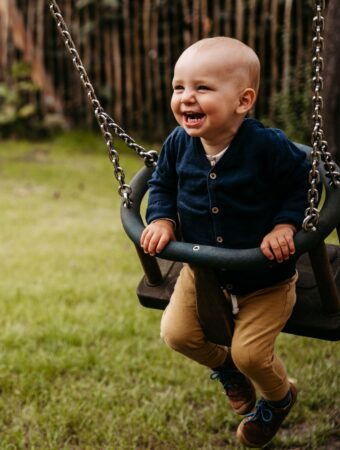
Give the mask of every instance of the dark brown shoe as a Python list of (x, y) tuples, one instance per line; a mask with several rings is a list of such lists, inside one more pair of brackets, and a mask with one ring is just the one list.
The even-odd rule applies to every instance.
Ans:
[(274, 437), (282, 423), (295, 403), (297, 396), (297, 388), (290, 382), (291, 399), (290, 403), (284, 408), (274, 408), (269, 405), (267, 401), (263, 399), (258, 402), (256, 406), (256, 410), (248, 415), (248, 417), (244, 418), (237, 429), (237, 436), (240, 442), (246, 446), (253, 448), (258, 448), (263, 446), (269, 442)]
[(210, 377), (213, 380), (217, 379), (222, 383), (225, 392), (229, 399), (229, 402), (234, 412), (240, 415), (244, 415), (250, 412), (254, 408), (256, 400), (256, 392), (250, 380), (235, 368), (227, 368), (223, 366), (214, 370)]

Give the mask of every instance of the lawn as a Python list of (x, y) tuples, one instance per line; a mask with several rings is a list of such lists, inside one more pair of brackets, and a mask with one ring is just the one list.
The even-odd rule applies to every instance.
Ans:
[[(0, 142), (1, 279), (0, 284), (0, 449), (59, 450), (120, 450), (151, 449), (155, 450), (240, 449), (234, 437), (239, 419), (232, 414), (218, 385), (210, 380), (206, 369), (167, 349), (159, 337), (160, 311), (143, 309), (138, 303), (134, 288), (143, 274), (132, 244), (124, 234), (119, 219), (120, 199), (116, 192), (117, 186), (101, 138), (87, 133), (73, 133), (42, 142)], [(265, 448), (272, 449), (340, 450), (339, 415), (339, 344), (281, 334), (277, 346), (300, 390), (299, 400), (278, 436)], [(130, 150), (122, 149), (121, 161), (129, 180), (142, 163)]]

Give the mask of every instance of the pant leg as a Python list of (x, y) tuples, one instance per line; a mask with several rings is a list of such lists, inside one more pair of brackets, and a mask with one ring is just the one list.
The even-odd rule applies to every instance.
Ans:
[(161, 322), (161, 336), (167, 345), (174, 350), (199, 363), (208, 367), (213, 368), (217, 367), (223, 363), (226, 358), (227, 352), (227, 348), (207, 341), (204, 334), (198, 318), (196, 303), (196, 295), (194, 275), (188, 265), (184, 265), (177, 280), (174, 291), (169, 304), (165, 310)]
[(295, 288), (297, 275), (290, 279), (279, 283), (269, 288), (260, 290), (246, 296), (238, 298), (239, 312), (235, 317), (235, 325), (231, 351), (234, 362), (241, 372), (250, 378), (256, 387), (267, 400), (275, 401), (280, 400), (286, 395), (289, 389), (289, 383), (285, 367), (281, 360), (274, 354), (274, 347), (275, 341), (291, 314), (296, 300)]

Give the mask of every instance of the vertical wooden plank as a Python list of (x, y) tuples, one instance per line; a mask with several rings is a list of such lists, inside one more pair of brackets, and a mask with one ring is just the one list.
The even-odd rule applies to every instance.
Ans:
[[(262, 4), (262, 8), (260, 13), (259, 32), (259, 48), (258, 53), (263, 69), (266, 63), (266, 46), (267, 42), (266, 41), (267, 25), (269, 14), (269, 0), (263, 0)], [(262, 90), (257, 103), (257, 115), (261, 116), (264, 114), (266, 105), (267, 103), (266, 99), (268, 94), (266, 91), (265, 80), (262, 76)]]
[(187, 0), (181, 0), (184, 21), (183, 34), (184, 46), (187, 47), (192, 43), (192, 21), (193, 23), (191, 12), (190, 14), (189, 1)]
[(212, 26), (212, 22), (210, 17), (209, 17), (207, 0), (201, 0), (201, 25), (202, 33), (201, 37), (205, 38), (210, 36), (210, 34)]
[[(73, 120), (79, 120), (83, 121), (87, 114), (89, 114), (87, 100), (84, 94), (82, 86), (80, 82), (74, 82), (73, 99), (73, 104), (76, 108), (73, 110), (75, 111), (72, 115)], [(82, 23), (81, 19), (81, 15), (79, 11), (76, 7), (75, 0), (71, 0), (71, 7), (72, 15), (70, 19), (71, 21), (70, 25), (72, 25), (72, 33), (75, 43), (78, 43), (78, 51), (82, 58), (82, 46), (80, 38), (81, 32)], [(56, 62), (58, 56), (55, 56), (54, 61)], [(60, 62), (60, 57), (58, 62), (56, 63)]]
[(269, 116), (272, 121), (274, 119), (275, 111), (275, 97), (277, 93), (279, 72), (278, 65), (277, 39), (278, 29), (278, 0), (272, 0), (271, 5), (271, 22), (270, 37), (271, 59), (271, 74), (270, 87), (269, 110)]
[(295, 90), (299, 89), (299, 86), (301, 78), (301, 70), (303, 58), (303, 51), (304, 53), (303, 45), (304, 25), (303, 20), (302, 5), (301, 0), (296, 0), (296, 48), (294, 66), (296, 70), (294, 70), (294, 86)]
[(245, 14), (244, 0), (238, 0), (236, 3), (236, 38), (242, 41), (243, 41), (244, 27), (244, 20)]
[(151, 4), (151, 0), (144, 0), (143, 7), (143, 36), (144, 58), (145, 89), (146, 93), (144, 101), (145, 105), (145, 109), (146, 125), (147, 129), (151, 129), (153, 121), (152, 114), (152, 76), (150, 54), (151, 50), (150, 43), (150, 26)]
[(113, 89), (114, 95), (113, 99), (114, 105), (114, 117), (117, 122), (120, 123), (123, 121), (123, 82), (122, 73), (123, 65), (121, 56), (120, 43), (120, 33), (118, 23), (114, 22), (110, 35), (110, 44), (112, 48), (112, 60), (111, 62), (113, 70)]
[[(182, 33), (183, 28), (185, 27), (184, 22), (184, 15), (182, 11), (181, 0), (177, 0), (169, 3), (173, 5), (171, 11), (171, 25), (172, 35), (171, 44), (172, 42), (171, 49), (171, 63), (173, 67), (174, 62), (177, 58), (179, 52), (183, 50), (183, 45), (184, 45)], [(178, 19), (181, 18), (181, 20)]]
[(93, 6), (93, 12), (92, 21), (94, 21), (94, 28), (92, 37), (93, 43), (93, 81), (96, 86), (101, 86), (102, 82), (101, 71), (102, 73), (102, 57), (101, 59), (102, 51), (102, 45), (103, 41), (102, 36), (102, 30), (100, 27), (100, 10), (96, 2)]
[(8, 71), (9, 67), (8, 66), (8, 50), (9, 28), (9, 17), (8, 2), (0, 2), (0, 80), (2, 81), (7, 79)]
[(123, 42), (124, 40), (124, 57), (123, 61), (124, 65), (124, 76), (125, 94), (124, 103), (126, 114), (126, 119), (128, 127), (132, 126), (131, 119), (134, 113), (133, 104), (133, 82), (132, 73), (133, 69), (132, 65), (131, 42), (131, 35), (132, 31), (131, 27), (130, 6), (130, 0), (123, 0), (123, 9), (124, 31)]
[(282, 80), (283, 78), (282, 85), (282, 91), (284, 95), (287, 95), (289, 90), (290, 75), (290, 71), (291, 63), (290, 65), (291, 47), (291, 16), (293, 0), (285, 0), (284, 19), (284, 24), (283, 47), (283, 63)]
[(141, 57), (140, 42), (140, 2), (133, 2), (133, 17), (132, 15), (133, 32), (132, 36), (133, 42), (133, 76), (134, 94), (135, 102), (134, 123), (134, 127), (137, 127), (137, 129), (141, 129), (143, 125), (143, 104), (142, 81), (141, 75), (142, 67)]
[[(58, 78), (62, 86), (62, 91), (64, 94), (64, 101), (66, 113), (74, 119), (73, 115), (79, 113), (79, 110), (75, 109), (75, 100), (72, 94), (74, 87), (78, 82), (77, 74), (71, 69), (73, 68), (69, 63), (68, 55), (65, 54), (63, 58), (63, 64), (58, 64), (57, 69), (59, 71)], [(63, 10), (65, 21), (69, 27), (72, 35), (73, 35), (72, 20), (72, 5), (69, 1), (64, 4)], [(90, 61), (89, 46), (82, 42), (83, 56), (82, 58), (86, 71), (89, 71)], [(83, 111), (85, 114), (86, 122), (89, 126), (92, 121), (92, 112), (87, 98), (83, 95), (83, 99), (85, 99)], [(81, 41), (80, 39), (83, 34), (78, 30), (79, 35), (74, 37), (76, 43)], [(86, 38), (84, 34), (84, 39)]]
[[(35, 31), (35, 15), (36, 9), (34, 5), (29, 1), (28, 0), (27, 9), (27, 16), (26, 27), (29, 32), (30, 32), (31, 36), (31, 43), (32, 45), (31, 50), (32, 58), (34, 59), (35, 57), (36, 45), (34, 29)], [(28, 46), (28, 41), (26, 38), (26, 42)]]
[(256, 6), (257, 0), (250, 0), (249, 3), (249, 11), (248, 32), (248, 44), (251, 48), (255, 49), (256, 28)]
[(39, 58), (44, 59), (44, 12), (45, 0), (37, 0), (37, 10), (36, 31), (36, 54), (37, 54)]
[[(83, 62), (92, 83), (94, 82), (93, 78), (94, 74), (93, 53), (92, 48), (93, 32), (91, 29), (90, 25), (92, 21), (92, 15), (90, 9), (91, 5), (85, 5), (83, 12), (83, 19), (82, 28), (80, 31), (79, 39), (82, 43)], [(93, 115), (87, 95), (85, 95), (86, 107), (86, 126), (91, 127), (93, 120)], [(78, 81), (74, 72), (69, 72), (66, 76), (69, 92), (69, 97), (75, 85), (77, 81)], [(67, 13), (66, 15), (68, 19), (67, 22), (70, 23), (69, 21), (72, 15), (72, 11), (69, 3), (65, 6)], [(97, 87), (94, 85), (95, 89)]]
[[(36, 58), (41, 61), (43, 67), (45, 66), (44, 57), (44, 12), (45, 0), (37, 0), (37, 4), (36, 9), (37, 7), (36, 22), (36, 50), (35, 48)], [(45, 102), (41, 102), (41, 107), (44, 113), (46, 111)]]
[[(172, 37), (168, 19), (167, 21), (165, 17), (169, 17), (169, 12), (168, 8), (170, 7), (171, 0), (167, 1), (167, 7), (162, 8), (164, 12), (160, 16), (162, 24), (163, 34), (163, 46), (164, 50), (163, 53), (162, 76), (164, 77), (163, 94), (160, 107), (161, 107), (164, 126), (165, 129), (166, 120), (169, 116), (170, 102), (171, 94), (172, 78), (173, 70), (171, 56), (171, 41)], [(160, 84), (162, 79), (159, 79)], [(160, 89), (162, 88), (161, 84)]]
[(224, 35), (227, 36), (231, 36), (232, 34), (231, 20), (232, 6), (232, 0), (225, 0), (224, 5), (224, 14), (223, 12), (224, 24), (223, 28), (224, 30)]
[[(170, 83), (168, 86), (165, 86), (166, 92), (166, 104), (164, 105), (165, 111), (165, 124), (164, 131), (168, 132), (174, 123), (173, 115), (170, 107), (170, 103), (172, 95), (172, 79), (174, 70), (174, 66), (179, 56), (182, 52), (186, 46), (182, 32), (183, 28), (186, 28), (184, 11), (182, 9), (183, 4), (181, 0), (176, 0), (176, 7), (172, 11), (172, 34), (169, 59), (168, 66), (165, 70), (169, 71)], [(188, 37), (190, 43), (190, 31), (187, 29), (185, 33)], [(183, 20), (176, 20), (179, 16)]]
[(162, 103), (162, 88), (160, 75), (159, 62), (159, 25), (161, 20), (160, 13), (161, 8), (154, 5), (151, 9), (151, 31), (150, 50), (149, 56), (151, 60), (153, 86), (152, 87), (152, 101), (151, 110), (146, 113), (150, 114), (152, 118), (153, 124), (158, 124), (158, 130), (162, 125), (162, 115), (164, 111)]
[(192, 11), (192, 25), (193, 23), (192, 34), (193, 42), (195, 42), (199, 40), (200, 34), (200, 0), (193, 0)]
[(104, 57), (103, 61), (104, 67), (104, 78), (106, 86), (110, 91), (110, 95), (108, 101), (108, 107), (109, 111), (113, 113), (114, 95), (114, 83), (113, 72), (112, 68), (113, 64), (112, 62), (114, 58), (111, 39), (111, 33), (109, 28), (107, 26), (101, 30), (102, 34), (103, 46)]
[(212, 35), (217, 36), (221, 35), (223, 33), (220, 26), (221, 22), (222, 13), (220, 3), (219, 1), (215, 1), (212, 5), (213, 11), (212, 15), (213, 15)]

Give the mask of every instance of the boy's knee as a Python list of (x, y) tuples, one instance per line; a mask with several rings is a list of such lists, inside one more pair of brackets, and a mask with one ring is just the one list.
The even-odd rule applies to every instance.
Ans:
[(186, 346), (186, 343), (182, 336), (179, 335), (175, 333), (169, 332), (163, 332), (162, 334), (161, 332), (161, 337), (166, 344), (167, 346), (176, 351), (182, 353)]
[(186, 354), (186, 353), (196, 349), (200, 347), (201, 344), (195, 340), (193, 335), (186, 330), (177, 328), (177, 327), (162, 326), (160, 335), (166, 344), (172, 349), (178, 352)]
[(252, 347), (240, 345), (232, 345), (231, 352), (232, 358), (235, 364), (242, 373), (247, 374), (263, 370), (267, 364), (268, 366), (268, 361), (266, 357), (266, 354), (257, 347)]

